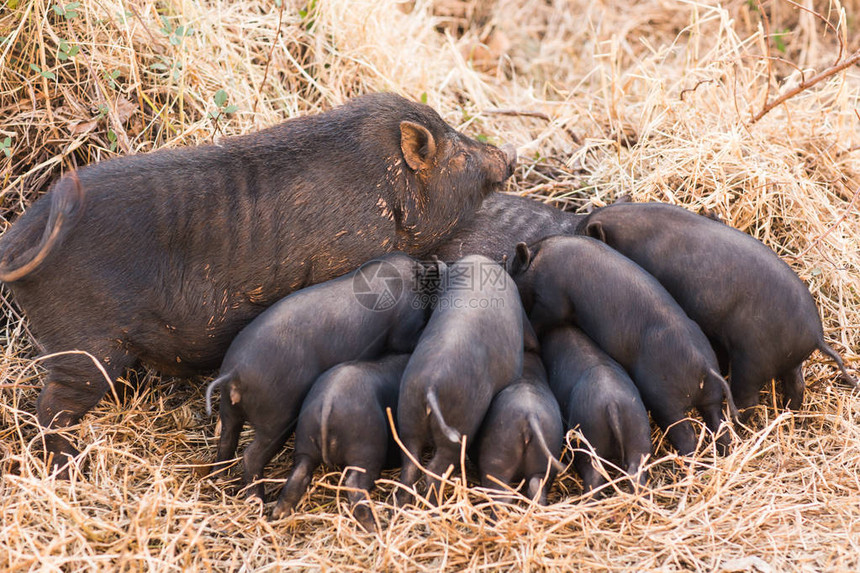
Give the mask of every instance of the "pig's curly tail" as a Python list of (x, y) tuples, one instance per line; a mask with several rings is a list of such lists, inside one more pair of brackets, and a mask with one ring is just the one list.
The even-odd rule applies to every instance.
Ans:
[(427, 393), (427, 399), (428, 407), (434, 416), (440, 428), (448, 440), (449, 440), (453, 443), (460, 443), (461, 437), (461, 433), (447, 424), (443, 418), (436, 393), (435, 388), (430, 388)]
[(73, 171), (57, 183), (52, 192), (50, 212), (40, 244), (28, 251), (36, 251), (27, 262), (15, 268), (6, 268), (5, 260), (0, 266), (0, 281), (8, 283), (16, 281), (26, 276), (38, 268), (51, 251), (61, 240), (68, 229), (82, 213), (84, 192), (76, 173)]
[(208, 384), (205, 395), (206, 405), (206, 412), (210, 417), (212, 413), (211, 400), (213, 391), (225, 383), (233, 379), (233, 372), (228, 372), (227, 374), (223, 374)]
[(528, 416), (528, 422), (533, 436), (537, 441), (542, 451), (549, 461), (558, 471), (564, 471), (564, 466), (553, 454), (547, 444), (541, 428), (535, 415), (530, 413)]

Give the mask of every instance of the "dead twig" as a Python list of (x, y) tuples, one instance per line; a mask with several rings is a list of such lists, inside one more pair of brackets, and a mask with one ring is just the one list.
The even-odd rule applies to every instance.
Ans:
[(750, 121), (750, 125), (755, 123), (772, 110), (789, 99), (814, 86), (824, 80), (846, 69), (852, 65), (860, 61), (860, 49), (851, 56), (842, 62), (826, 69), (798, 85), (764, 106)]
[(266, 61), (262, 81), (256, 95), (252, 108), (252, 112), (256, 113), (257, 108), (261, 95), (266, 83), (274, 49), (281, 34), (283, 18), (283, 14), (286, 0), (281, 0), (280, 3), (276, 33), (269, 50)]
[(697, 82), (693, 88), (687, 88), (681, 91), (678, 98), (682, 101), (684, 101), (684, 97), (687, 92), (695, 92), (701, 85), (709, 83), (713, 83), (713, 80), (709, 79), (701, 80)]
[(770, 40), (770, 31), (769, 20), (764, 10), (761, 0), (756, 0), (759, 11), (761, 14), (765, 31), (765, 35), (763, 39), (765, 48), (765, 55), (767, 66), (767, 77), (765, 89), (765, 94), (763, 103), (766, 107), (769, 98), (772, 75), (772, 67), (771, 63), (772, 59), (770, 51), (769, 38)]
[(840, 61), (844, 52), (844, 40), (834, 25), (820, 13), (797, 3), (792, 0), (785, 0), (790, 4), (816, 17), (823, 22), (826, 26), (832, 30), (837, 39), (839, 46), (837, 55), (834, 61), (834, 65)]
[(544, 120), (548, 122), (552, 121), (548, 115), (542, 112), (508, 109), (495, 109), (491, 110), (486, 110), (482, 111), (483, 114), (488, 115), (517, 116), (526, 117), (530, 117)]

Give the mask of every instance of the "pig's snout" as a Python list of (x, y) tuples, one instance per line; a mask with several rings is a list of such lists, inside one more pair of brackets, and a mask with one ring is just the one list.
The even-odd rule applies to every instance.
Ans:
[(515, 146), (509, 143), (501, 145), (500, 149), (504, 154), (506, 162), (506, 178), (510, 177), (513, 173), (515, 169), (517, 160), (517, 152)]

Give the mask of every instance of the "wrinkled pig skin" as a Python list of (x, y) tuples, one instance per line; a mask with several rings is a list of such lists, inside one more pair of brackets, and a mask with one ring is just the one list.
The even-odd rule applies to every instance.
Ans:
[(493, 193), (486, 198), (473, 218), (459, 226), (453, 234), (432, 251), (439, 259), (449, 262), (455, 261), (467, 255), (478, 254), (500, 262), (506, 257), (510, 260), (514, 256), (516, 244), (522, 242), (530, 244), (547, 237), (560, 234), (573, 235), (584, 215), (570, 213), (531, 199), (502, 193)]

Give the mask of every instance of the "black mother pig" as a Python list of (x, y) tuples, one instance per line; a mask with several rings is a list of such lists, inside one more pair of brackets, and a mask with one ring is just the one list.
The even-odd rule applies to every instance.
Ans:
[(709, 218), (694, 214), (681, 207), (656, 203), (629, 203), (597, 209), (583, 221), (579, 233), (599, 239), (636, 262), (658, 280), (726, 357), (732, 390), (737, 406), (742, 410), (756, 406), (760, 389), (772, 379), (781, 380), (787, 405), (795, 409), (801, 408), (805, 388), (801, 364), (817, 348), (835, 361), (847, 382), (857, 385), (845, 368), (841, 358), (824, 340), (822, 325), (815, 303), (805, 284), (772, 250), (751, 236)]
[(455, 261), (469, 254), (479, 254), (500, 262), (506, 255), (510, 260), (514, 256), (517, 243), (522, 242), (530, 244), (549, 236), (561, 234), (573, 235), (584, 216), (566, 212), (543, 203), (527, 198), (501, 193), (493, 193), (486, 198), (472, 219), (461, 224), (450, 237), (434, 248), (432, 252), (444, 261)]
[[(559, 470), (563, 469), (556, 456), (561, 452), (564, 430), (558, 403), (548, 385), (546, 372), (537, 352), (525, 352), (523, 362), (523, 372), (521, 378), (497, 394), (494, 398), (482, 423), (477, 443), (477, 462), (484, 488), (506, 491), (501, 484), (513, 484), (526, 479), (527, 496), (546, 505), (547, 494)], [(510, 501), (509, 495), (505, 500)]]
[[(561, 327), (552, 330), (541, 339), (541, 354), (547, 369), (550, 387), (558, 400), (568, 428), (578, 429), (598, 457), (616, 464), (642, 486), (647, 482), (647, 473), (640, 470), (642, 463), (651, 455), (650, 422), (639, 392), (626, 371), (580, 330), (574, 327)], [(583, 480), (586, 491), (591, 491), (603, 485), (606, 481), (596, 467), (591, 454), (577, 449), (574, 453), (574, 465)]]
[(358, 361), (345, 363), (332, 368), (319, 377), (304, 401), (296, 428), (292, 470), (273, 511), (273, 519), (290, 515), (310, 484), (314, 471), (321, 463), (342, 468), (351, 467), (344, 483), (356, 520), (369, 532), (376, 524), (367, 498), (383, 468), (394, 466), (399, 459), (399, 452), (390, 432), (386, 409), (396, 412), (401, 377), (410, 355), (402, 354), (388, 356), (377, 361)]
[(207, 387), (207, 410), (213, 389), (222, 385), (220, 413), (221, 428), (215, 465), (221, 469), (234, 456), (245, 420), (254, 428), (254, 440), (243, 452), (243, 482), (248, 488), (248, 495), (264, 499), (264, 489), (261, 483), (252, 484), (262, 476), (264, 467), (283, 446), (292, 431), (305, 397), (315, 379), (327, 369), (346, 361), (374, 359), (385, 352), (408, 352), (412, 350), (425, 323), (425, 310), (419, 288), (425, 268), (404, 254), (391, 254), (364, 265), (353, 273), (294, 293), (270, 307), (239, 333), (227, 351), (220, 376)]
[[(707, 338), (657, 281), (634, 263), (599, 241), (586, 237), (557, 236), (543, 240), (530, 248), (522, 242), (517, 247), (517, 255), (511, 263), (513, 276), (520, 290), (523, 304), (539, 337), (555, 327), (567, 324), (576, 324), (601, 348), (629, 372), (651, 414), (680, 453), (689, 454), (696, 450), (696, 435), (685, 413), (694, 406), (699, 410), (708, 428), (716, 435), (724, 418), (721, 407), (724, 394), (734, 417), (734, 406), (728, 384), (719, 374), (717, 358)], [(724, 448), (729, 437), (723, 433), (719, 443)]]
[[(378, 256), (398, 250), (415, 255), (424, 254), (476, 211), (484, 196), (500, 186), (513, 170), (515, 154), (470, 139), (456, 132), (429, 107), (392, 94), (370, 94), (321, 115), (296, 118), (257, 133), (224, 139), (216, 144), (121, 157), (89, 166), (57, 182), (49, 194), (34, 203), (0, 239), (0, 279), (12, 289), (44, 351), (86, 350), (99, 360), (112, 379), (140, 361), (166, 373), (186, 375), (216, 368), (235, 335), (265, 308), (295, 290), (339, 276)], [(75, 423), (98, 402), (110, 385), (87, 357), (67, 355), (45, 363), (49, 371), (37, 407), (40, 424), (60, 429)], [(57, 465), (77, 452), (67, 440), (49, 433), (45, 446)]]
[[(398, 406), (397, 427), (404, 449), (400, 482), (407, 486), (414, 486), (420, 478), (420, 468), (412, 460), (420, 460), (425, 446), (435, 450), (427, 469), (439, 476), (460, 459), (461, 437), (474, 438), (494, 396), (521, 375), (524, 338), (523, 312), (516, 286), (501, 266), (482, 256), (472, 254), (449, 266), (442, 274), (441, 294), (435, 304), (435, 308), (403, 375)], [(431, 498), (440, 494), (440, 482), (434, 478), (428, 485)], [(397, 503), (405, 503), (412, 497), (404, 487), (397, 492)]]

